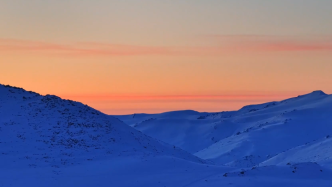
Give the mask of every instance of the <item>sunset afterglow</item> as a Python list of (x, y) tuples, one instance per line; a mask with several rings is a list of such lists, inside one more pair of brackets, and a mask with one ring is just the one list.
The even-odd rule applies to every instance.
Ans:
[(243, 0), (237, 1), (181, 1), (177, 2), (144, 0), (112, 1), (103, 0), (97, 1), (80, 1), (4, 0), (0, 2), (0, 83), (13, 85), (44, 94), (50, 94), (82, 102), (108, 114), (155, 113), (173, 110), (184, 110), (189, 109), (210, 112), (238, 109), (245, 105), (283, 99), (321, 89), (327, 93), (332, 93), (332, 40), (332, 1), (326, 0), (315, 1), (301, 0), (288, 1), (284, 0), (276, 1)]

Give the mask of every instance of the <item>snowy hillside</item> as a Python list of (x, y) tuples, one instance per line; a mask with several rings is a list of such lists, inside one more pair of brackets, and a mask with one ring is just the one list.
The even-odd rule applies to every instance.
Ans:
[(322, 165), (332, 168), (332, 137), (331, 139), (329, 135), (322, 139), (321, 139), (296, 147), (284, 152), (282, 152), (260, 164), (261, 166), (268, 165), (284, 165), (289, 163), (310, 162), (314, 162), (319, 163)]
[(194, 153), (208, 146), (217, 141), (217, 139), (214, 139), (214, 134), (222, 134), (226, 132), (221, 132), (216, 129), (216, 124), (213, 124), (213, 120), (197, 120), (202, 114), (198, 112), (192, 111), (177, 111), (175, 112), (171, 112), (160, 114), (153, 115), (145, 114), (135, 114), (127, 116), (116, 116), (120, 119), (131, 126), (151, 136), (159, 139), (170, 144), (178, 146), (185, 150), (189, 152)]
[[(300, 145), (310, 145), (316, 141), (332, 135), (332, 96), (326, 94), (321, 91), (317, 91), (304, 95), (278, 102), (272, 102), (263, 104), (246, 106), (238, 111), (215, 113), (201, 113), (190, 111), (171, 112), (172, 116), (163, 114), (149, 115), (145, 114), (138, 115), (117, 116), (122, 121), (151, 136), (179, 147), (190, 152), (203, 159), (211, 160), (218, 164), (225, 164), (229, 166), (240, 167), (251, 167), (256, 165), (273, 157), (289, 150), (297, 148), (294, 152), (305, 147), (309, 153), (312, 149), (307, 146)], [(319, 145), (325, 145), (324, 159), (313, 159), (308, 155), (308, 159), (301, 159), (305, 162), (310, 162), (327, 163), (331, 161), (330, 155), (332, 151), (328, 151), (328, 142), (323, 142)], [(297, 158), (295, 155), (292, 162), (296, 162)], [(277, 163), (269, 161), (268, 163)]]
[(44, 166), (60, 167), (70, 165), (75, 165), (87, 160), (103, 159), (114, 156), (147, 155), (173, 155), (180, 158), (198, 161), (195, 157), (183, 151), (155, 140), (125, 125), (117, 119), (106, 115), (87, 106), (80, 103), (68, 100), (63, 100), (58, 97), (50, 95), (44, 96), (17, 88), (0, 86), (0, 121), (1, 125), (0, 134), (0, 145), (2, 153), (0, 163), (2, 167), (22, 166), (23, 162), (31, 167)]

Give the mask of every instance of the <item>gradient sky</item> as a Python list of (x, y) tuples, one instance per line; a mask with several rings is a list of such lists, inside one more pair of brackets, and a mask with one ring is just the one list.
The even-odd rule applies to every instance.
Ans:
[(321, 90), (332, 94), (332, 0), (326, 0), (189, 0), (176, 1), (158, 0), (128, 0), (124, 1), (106, 0), (68, 0), (64, 1), (48, 0), (0, 0), (0, 83), (21, 87), (44, 94), (53, 94), (68, 99), (80, 101), (109, 114), (154, 113), (172, 110), (191, 109), (201, 111), (220, 111), (237, 109), (244, 105), (282, 99), (317, 90)]

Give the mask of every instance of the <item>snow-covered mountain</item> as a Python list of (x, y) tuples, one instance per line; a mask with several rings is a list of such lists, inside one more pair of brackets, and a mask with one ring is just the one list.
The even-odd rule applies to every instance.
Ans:
[[(315, 91), (311, 93), (304, 95), (278, 102), (272, 102), (263, 104), (246, 106), (237, 111), (214, 113), (200, 113), (193, 111), (183, 111), (152, 115), (142, 114), (136, 115), (116, 116), (129, 125), (151, 136), (179, 147), (190, 152), (203, 159), (211, 160), (218, 164), (225, 164), (229, 166), (242, 167), (252, 167), (262, 162), (266, 163), (276, 164), (281, 158), (287, 158), (282, 163), (290, 161), (294, 162), (315, 162), (326, 164), (332, 162), (332, 150), (329, 152), (330, 140), (324, 140), (332, 134), (332, 96), (328, 95), (321, 91)], [(314, 151), (315, 146), (318, 150), (320, 146), (324, 147), (324, 153)], [(307, 153), (311, 152), (311, 156), (302, 154), (306, 149)], [(298, 160), (299, 157), (293, 154), (301, 154), (302, 160)], [(293, 160), (288, 155), (289, 153), (294, 155)], [(318, 153), (322, 158), (318, 159)]]
[[(79, 168), (88, 165), (95, 166), (95, 163), (109, 163), (110, 160), (119, 163), (123, 160), (129, 160), (137, 162), (141, 162), (155, 158), (166, 158), (172, 160), (183, 160), (184, 162), (203, 163), (204, 161), (172, 145), (169, 145), (152, 138), (124, 124), (119, 120), (102, 113), (81, 103), (68, 100), (64, 100), (56, 96), (50, 95), (43, 96), (33, 92), (29, 92), (19, 88), (8, 86), (0, 85), (0, 186), (7, 186), (18, 183), (23, 185), (25, 182), (25, 177), (16, 176), (22, 172), (28, 176), (35, 171), (39, 175), (44, 175), (44, 169), (52, 174), (57, 174), (69, 168)], [(120, 164), (120, 169), (129, 166)], [(18, 180), (12, 178), (13, 174)], [(112, 163), (109, 168), (113, 167), (114, 163)]]
[[(329, 187), (331, 183), (330, 154), (329, 120), (331, 111), (329, 105), (331, 97), (319, 92), (285, 101), (246, 107), (238, 111), (211, 114), (192, 111), (171, 112), (157, 115), (140, 114), (125, 116), (109, 116), (78, 102), (67, 100), (51, 95), (44, 96), (15, 87), (0, 85), (0, 186), (69, 187), (100, 187), (115, 186), (119, 187), (148, 186), (190, 187), (213, 186), (310, 186), (316, 185)], [(129, 126), (136, 128), (151, 136), (146, 135)], [(266, 153), (271, 156), (262, 158)], [(320, 152), (311, 152), (319, 148)], [(271, 147), (266, 145), (271, 141)]]
[(80, 103), (68, 100), (64, 100), (58, 97), (50, 95), (42, 96), (32, 92), (27, 92), (23, 89), (0, 85), (0, 121), (1, 125), (0, 132), (0, 144), (2, 155), (0, 162), (0, 167), (11, 167), (25, 163), (32, 167), (43, 166), (51, 166), (55, 168), (68, 165), (75, 165), (87, 160), (104, 159), (114, 156), (147, 155), (168, 155), (190, 160), (195, 161), (200, 161), (190, 154), (178, 149), (173, 146), (167, 145), (147, 136), (124, 124), (116, 118), (108, 116), (98, 111)]

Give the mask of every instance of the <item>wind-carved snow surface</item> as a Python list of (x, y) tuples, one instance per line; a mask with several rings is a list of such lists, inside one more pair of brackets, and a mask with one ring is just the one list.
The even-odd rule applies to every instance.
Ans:
[(321, 92), (318, 92), (284, 101), (245, 107), (239, 111), (216, 113), (201, 113), (193, 111), (170, 112), (156, 115), (140, 114), (125, 116), (108, 116), (83, 104), (50, 95), (44, 96), (15, 87), (0, 85), (0, 186), (66, 187), (146, 186), (311, 186), (331, 186), (330, 142), (332, 103), (331, 97)]

